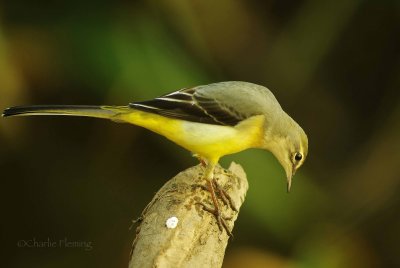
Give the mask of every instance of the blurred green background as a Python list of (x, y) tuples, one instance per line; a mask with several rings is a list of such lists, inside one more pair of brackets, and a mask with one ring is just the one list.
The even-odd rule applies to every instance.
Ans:
[[(270, 88), (286, 111), (304, 128), (309, 138), (309, 158), (295, 176), (291, 194), (287, 195), (284, 171), (272, 155), (263, 151), (251, 150), (224, 158), (222, 163), (226, 168), (232, 160), (244, 165), (250, 184), (248, 195), (234, 230), (235, 237), (228, 246), (224, 267), (400, 267), (400, 168), (400, 0), (357, 0), (335, 1), (321, 0), (281, 1), (277, 0), (255, 1), (154, 0), (144, 1), (13, 1), (0, 2), (0, 110), (10, 106), (29, 104), (109, 104), (124, 105), (134, 100), (142, 100), (185, 87), (227, 80), (241, 80), (261, 84)], [(95, 119), (50, 117), (0, 119), (1, 219), (2, 267), (127, 267), (134, 231), (129, 231), (130, 221), (137, 217), (163, 183), (180, 171), (198, 163), (187, 152), (163, 138), (138, 127)], [(28, 247), (18, 243), (34, 240), (41, 241), (57, 241), (61, 240), (91, 242), (91, 251), (81, 247)]]

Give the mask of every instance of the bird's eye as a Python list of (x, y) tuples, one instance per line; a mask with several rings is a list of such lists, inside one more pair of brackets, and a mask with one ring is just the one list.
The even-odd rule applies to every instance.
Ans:
[(303, 157), (301, 153), (297, 152), (295, 155), (295, 159), (296, 161), (300, 161), (302, 158)]

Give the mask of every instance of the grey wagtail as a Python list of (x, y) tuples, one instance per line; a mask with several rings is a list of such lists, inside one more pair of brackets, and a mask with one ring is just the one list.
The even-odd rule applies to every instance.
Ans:
[(207, 188), (211, 195), (214, 205), (214, 209), (208, 211), (214, 214), (222, 231), (222, 226), (230, 233), (221, 214), (215, 191), (220, 189), (213, 176), (215, 166), (222, 156), (235, 153), (250, 148), (258, 148), (270, 151), (278, 160), (285, 170), (287, 179), (287, 190), (290, 191), (292, 178), (296, 171), (305, 161), (308, 151), (308, 138), (303, 130), (282, 108), (270, 90), (265, 87), (247, 82), (229, 81), (182, 89), (151, 100), (131, 103), (127, 106), (95, 106), (61, 105), (22, 106), (9, 108), (3, 112), (3, 116), (53, 115), (83, 116), (110, 119), (117, 122), (125, 122), (144, 127), (163, 136), (190, 151), (206, 164), (204, 177), (207, 183)]

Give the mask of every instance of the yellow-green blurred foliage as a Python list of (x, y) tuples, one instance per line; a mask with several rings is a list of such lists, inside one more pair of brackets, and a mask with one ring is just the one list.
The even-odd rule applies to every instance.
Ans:
[[(309, 137), (309, 158), (295, 176), (291, 194), (286, 194), (284, 172), (272, 155), (263, 151), (251, 150), (223, 158), (223, 166), (234, 160), (243, 165), (248, 175), (250, 189), (227, 252), (224, 267), (325, 267), (329, 268), (378, 267), (400, 267), (400, 189), (400, 2), (396, 0), (355, 0), (337, 1), (319, 0), (285, 1), (274, 0), (258, 1), (151, 0), (147, 1), (29, 1), (13, 0), (0, 3), (0, 110), (10, 106), (29, 104), (107, 104), (124, 105), (134, 100), (142, 100), (185, 87), (227, 80), (242, 80), (261, 84), (270, 88), (286, 111), (302, 125)], [(139, 215), (146, 204), (167, 179), (197, 162), (189, 153), (160, 137), (137, 127), (94, 119), (50, 117), (0, 119), (1, 221), (2, 267), (126, 267), (134, 231), (129, 231), (130, 221)], [(18, 241), (84, 241), (92, 243), (92, 250), (58, 245), (54, 247), (20, 246)]]

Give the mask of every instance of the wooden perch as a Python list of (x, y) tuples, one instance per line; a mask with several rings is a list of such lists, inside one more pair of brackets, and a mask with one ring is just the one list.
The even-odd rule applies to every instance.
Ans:
[[(200, 164), (185, 170), (170, 180), (159, 190), (143, 212), (140, 223), (136, 231), (129, 268), (164, 267), (221, 267), (229, 237), (225, 230), (220, 231), (215, 216), (203, 209), (202, 203), (212, 207), (211, 194), (198, 185), (206, 184), (202, 177), (204, 169)], [(239, 209), (243, 202), (248, 188), (248, 183), (245, 172), (239, 164), (231, 163), (229, 169), (225, 170), (218, 165), (215, 169), (214, 176), (219, 184), (230, 196), (236, 208)], [(225, 217), (232, 217), (225, 222), (232, 228), (239, 214), (220, 202), (222, 213)], [(176, 219), (172, 217), (177, 217), (178, 222), (175, 228)]]

